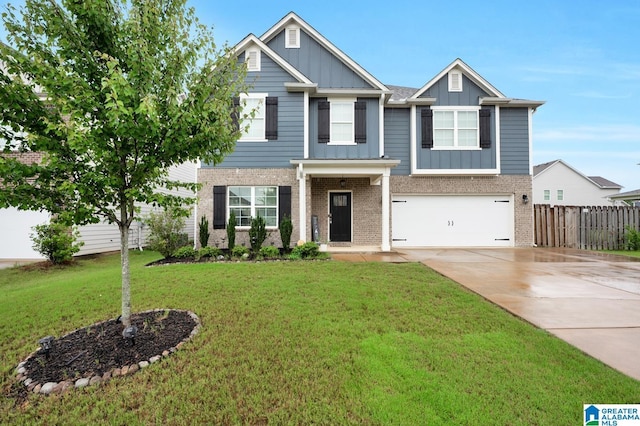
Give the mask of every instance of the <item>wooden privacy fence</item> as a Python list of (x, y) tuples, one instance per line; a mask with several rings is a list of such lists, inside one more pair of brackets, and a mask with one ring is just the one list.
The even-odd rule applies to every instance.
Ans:
[(626, 242), (625, 235), (627, 225), (636, 230), (640, 229), (640, 208), (627, 206), (553, 206), (537, 203), (534, 207), (535, 245), (549, 247), (563, 247), (598, 250), (623, 250)]

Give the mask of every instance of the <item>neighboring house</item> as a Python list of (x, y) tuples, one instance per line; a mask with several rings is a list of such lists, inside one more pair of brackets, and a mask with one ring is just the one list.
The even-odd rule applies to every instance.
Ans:
[(614, 203), (623, 203), (627, 205), (631, 205), (636, 207), (640, 207), (640, 189), (637, 190), (629, 191), (622, 193), (620, 193), (609, 196), (609, 199)]
[(534, 166), (533, 188), (534, 192), (533, 199), (534, 204), (568, 205), (573, 206), (607, 206), (613, 204), (609, 197), (619, 193), (623, 187), (600, 176), (586, 176), (560, 159), (550, 162)]
[(267, 243), (279, 245), (278, 225), (285, 215), (290, 215), (295, 226), (292, 241), (316, 239), (333, 247), (355, 247), (387, 251), (394, 247), (461, 246), (531, 246), (533, 242), (533, 206), (522, 199), (532, 197), (531, 154), (532, 114), (543, 102), (508, 98), (458, 58), (419, 89), (384, 85), (294, 13), (288, 14), (260, 37), (250, 34), (234, 47), (240, 61), (247, 62), (248, 80), (254, 87), (238, 101), (247, 108), (256, 108), (256, 114), (232, 153), (220, 165), (201, 164), (197, 181), (203, 185), (199, 195), (198, 216), (207, 215), (213, 228), (210, 244), (225, 246), (225, 226), (231, 212), (237, 216), (237, 243), (249, 244), (247, 232), (251, 217), (262, 215), (272, 233)]

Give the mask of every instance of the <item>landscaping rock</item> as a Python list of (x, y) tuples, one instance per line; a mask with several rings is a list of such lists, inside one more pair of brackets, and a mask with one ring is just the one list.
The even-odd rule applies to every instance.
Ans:
[(82, 379), (78, 379), (75, 383), (75, 388), (81, 388), (85, 387), (89, 385), (90, 379), (88, 378), (80, 378)]
[(138, 371), (140, 367), (139, 368), (138, 364), (132, 364), (129, 368), (127, 374), (133, 374)]
[(149, 362), (147, 361), (140, 361), (138, 364), (138, 365), (141, 369), (145, 368), (149, 366)]
[(40, 393), (45, 394), (50, 394), (58, 385), (58, 383), (51, 382), (47, 382), (41, 387), (40, 392)]
[(154, 363), (160, 360), (161, 358), (162, 357), (158, 355), (153, 357), (152, 357), (149, 359), (150, 363)]
[(100, 383), (102, 380), (101, 376), (94, 376), (90, 379), (89, 384), (91, 386)]

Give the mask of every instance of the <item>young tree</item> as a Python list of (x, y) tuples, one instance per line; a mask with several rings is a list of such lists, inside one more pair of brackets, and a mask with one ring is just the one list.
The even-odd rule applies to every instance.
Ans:
[(228, 47), (217, 50), (210, 31), (197, 20), (193, 8), (186, 8), (184, 0), (27, 0), (19, 11), (9, 5), (3, 15), (9, 45), (0, 44), (0, 135), (5, 141), (5, 151), (42, 152), (43, 160), (38, 164), (25, 164), (11, 155), (0, 155), (0, 207), (15, 206), (22, 209), (51, 211), (68, 224), (94, 223), (104, 218), (119, 227), (121, 239), (122, 293), (122, 319), (125, 327), (130, 325), (131, 305), (129, 278), (128, 232), (137, 210), (136, 203), (148, 203), (168, 208), (194, 201), (157, 191), (159, 187), (197, 189), (197, 185), (170, 181), (167, 172), (169, 167), (183, 162), (201, 160), (216, 163), (233, 150), (239, 132), (231, 117), (239, 112), (234, 110), (233, 98), (245, 90), (245, 70)]

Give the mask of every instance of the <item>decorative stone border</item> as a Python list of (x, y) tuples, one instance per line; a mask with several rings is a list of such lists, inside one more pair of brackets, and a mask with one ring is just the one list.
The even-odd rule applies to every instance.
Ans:
[[(165, 350), (160, 354), (150, 357), (148, 361), (141, 361), (136, 364), (128, 365), (123, 366), (104, 373), (102, 376), (97, 376), (85, 377), (74, 380), (68, 380), (57, 383), (55, 382), (39, 383), (33, 380), (28, 377), (28, 372), (25, 367), (26, 363), (39, 352), (41, 348), (37, 349), (33, 352), (23, 361), (19, 363), (15, 371), (17, 381), (24, 383), (28, 391), (38, 394), (59, 394), (77, 388), (82, 388), (108, 381), (114, 377), (131, 375), (168, 356), (180, 349), (188, 341), (195, 336), (199, 332), (201, 325), (199, 318), (196, 314), (190, 311), (171, 309), (155, 309), (136, 313), (143, 314), (155, 312), (164, 312), (168, 311), (185, 312), (193, 319), (196, 324), (189, 336), (184, 339), (175, 346)], [(106, 321), (102, 321), (93, 324), (88, 327), (93, 327)], [(74, 333), (86, 327), (74, 330), (66, 335)]]

